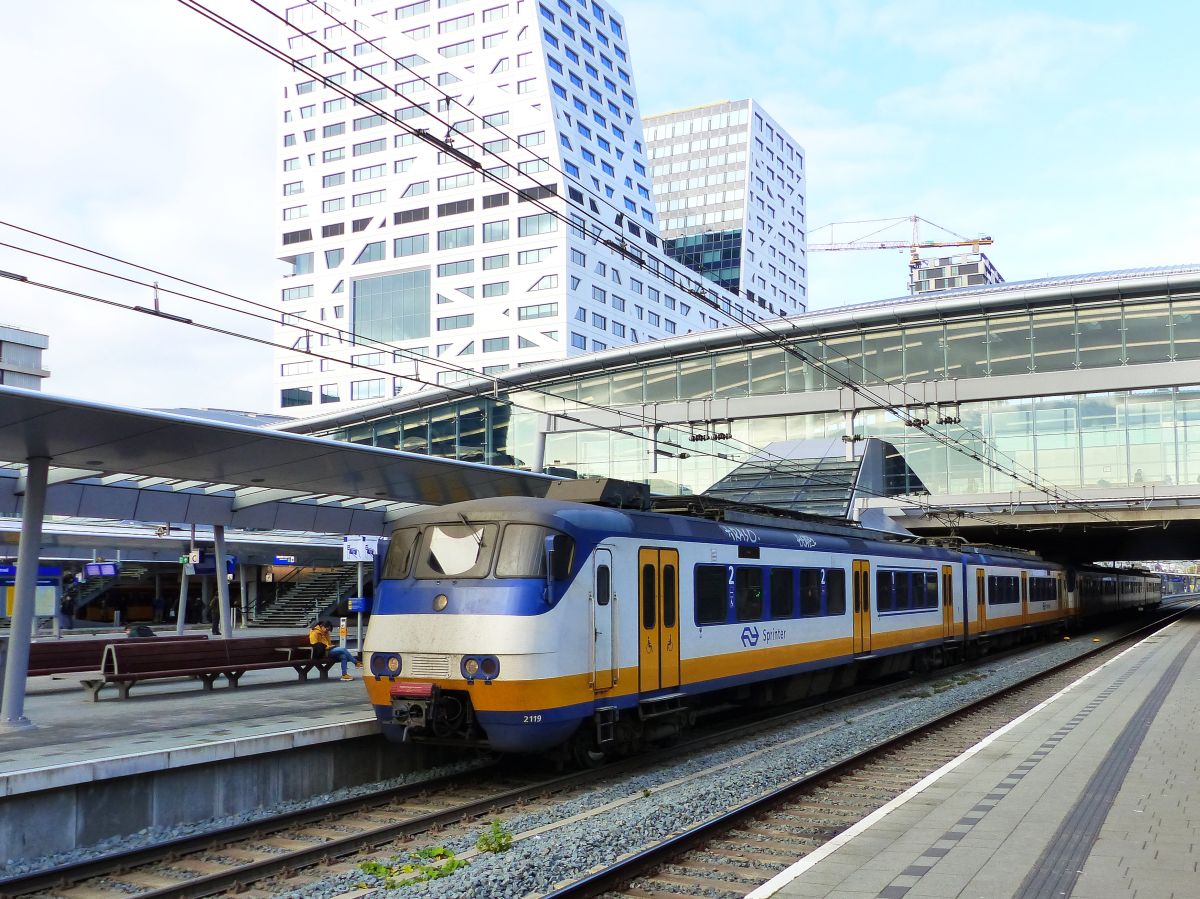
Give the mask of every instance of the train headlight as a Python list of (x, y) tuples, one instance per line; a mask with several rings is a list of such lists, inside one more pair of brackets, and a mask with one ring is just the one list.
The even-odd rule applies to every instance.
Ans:
[(460, 668), (462, 674), (470, 685), (477, 679), (482, 679), (486, 685), (497, 677), (499, 672), (499, 661), (497, 656), (468, 656), (461, 659)]
[(438, 594), (433, 601), (433, 607), (434, 611), (442, 611), (448, 606), (448, 596), (445, 594)]
[(370, 672), (377, 677), (395, 677), (400, 674), (402, 667), (402, 656), (392, 653), (376, 653), (371, 654), (370, 665)]
[(493, 656), (480, 657), (479, 663), (481, 676), (487, 681), (494, 679), (499, 674), (499, 661), (497, 657)]

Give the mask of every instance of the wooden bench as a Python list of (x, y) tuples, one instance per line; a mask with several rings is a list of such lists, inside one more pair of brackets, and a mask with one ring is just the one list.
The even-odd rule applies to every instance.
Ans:
[(64, 638), (59, 640), (31, 643), (27, 676), (42, 676), (55, 674), (98, 671), (101, 667), (105, 647), (113, 643), (137, 643), (152, 642), (175, 643), (185, 641), (207, 640), (207, 634), (170, 635), (140, 638), (117, 636), (94, 638)]
[(236, 688), (241, 677), (246, 671), (293, 668), (303, 682), (314, 668), (324, 680), (335, 661), (327, 658), (312, 659), (306, 636), (269, 636), (206, 640), (172, 645), (155, 644), (154, 640), (116, 642), (106, 647), (98, 676), (80, 680), (84, 687), (89, 690), (93, 701), (98, 701), (101, 689), (110, 684), (118, 688), (121, 699), (127, 699), (133, 685), (142, 681), (196, 676), (207, 690), (212, 690), (217, 677), (224, 676), (232, 687)]

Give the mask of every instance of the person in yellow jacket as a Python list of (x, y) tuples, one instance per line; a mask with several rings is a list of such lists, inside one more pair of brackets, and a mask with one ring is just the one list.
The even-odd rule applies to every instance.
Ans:
[(344, 646), (333, 646), (329, 624), (324, 621), (319, 621), (309, 630), (309, 641), (313, 648), (312, 653), (314, 659), (327, 658), (340, 662), (341, 667), (341, 678), (344, 682), (353, 679), (348, 672), (348, 663), (354, 660), (351, 654)]

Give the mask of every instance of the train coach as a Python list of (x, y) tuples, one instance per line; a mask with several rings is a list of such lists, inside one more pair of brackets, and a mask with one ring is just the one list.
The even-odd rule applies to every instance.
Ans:
[[(678, 733), (701, 712), (732, 703), (772, 704), (848, 686), (858, 678), (928, 668), (999, 643), (1065, 627), (1083, 611), (1068, 587), (1068, 569), (1020, 552), (900, 541), (843, 523), (762, 514), (695, 497), (681, 498), (669, 513), (555, 498), (497, 498), (462, 502), (407, 516), (392, 533), (365, 645), (367, 691), (389, 739), (483, 746), (502, 752), (566, 751), (585, 762)], [(572, 481), (562, 492), (575, 497), (591, 486)], [(602, 502), (609, 490), (601, 484), (594, 498)]]

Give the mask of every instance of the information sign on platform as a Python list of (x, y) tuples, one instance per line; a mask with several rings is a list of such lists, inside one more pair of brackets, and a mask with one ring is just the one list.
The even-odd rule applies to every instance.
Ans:
[(343, 536), (343, 562), (371, 562), (377, 554), (380, 540), (379, 536)]
[(353, 597), (349, 599), (348, 608), (350, 612), (357, 612), (361, 613), (370, 611), (370, 599), (363, 597)]
[(296, 557), (292, 555), (276, 555), (273, 559), (273, 564), (278, 565), (295, 565), (296, 561)]

